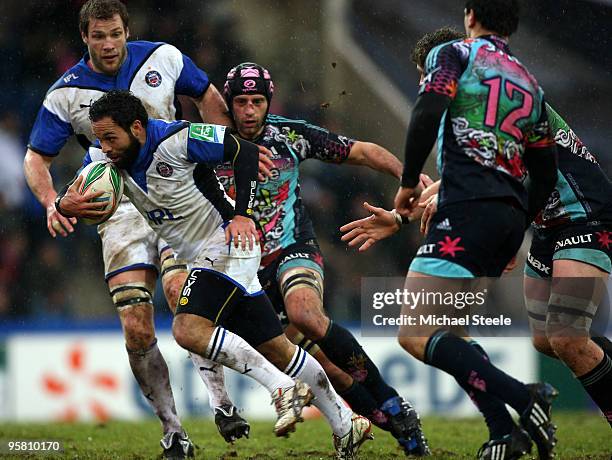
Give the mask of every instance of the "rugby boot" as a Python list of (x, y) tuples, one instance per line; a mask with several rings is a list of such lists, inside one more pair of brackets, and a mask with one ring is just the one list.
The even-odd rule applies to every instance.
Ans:
[(181, 432), (169, 432), (164, 435), (160, 442), (161, 447), (164, 449), (162, 456), (162, 458), (170, 460), (180, 460), (188, 458), (194, 458), (194, 446), (184, 430)]
[(288, 436), (289, 432), (295, 431), (295, 425), (299, 422), (303, 421), (301, 414), (304, 407), (310, 404), (314, 397), (313, 393), (307, 384), (296, 378), (294, 386), (284, 389), (278, 389), (272, 393), (272, 403), (274, 404), (278, 417), (274, 427), (274, 433), (278, 436)]
[(371, 432), (372, 426), (371, 422), (365, 417), (353, 413), (351, 420), (352, 426), (350, 431), (345, 436), (341, 437), (333, 435), (333, 441), (336, 454), (336, 459), (341, 460), (353, 460), (358, 458), (357, 455), (358, 450), (364, 442), (374, 437)]
[(532, 443), (528, 434), (520, 428), (515, 427), (511, 433), (499, 439), (487, 441), (479, 450), (477, 456), (478, 460), (514, 460), (518, 459), (524, 455), (531, 452)]
[(242, 437), (249, 438), (250, 424), (239, 415), (237, 409), (232, 405), (224, 405), (215, 408), (215, 423), (219, 432), (226, 442), (230, 443)]
[(431, 454), (427, 441), (422, 430), (420, 419), (416, 411), (411, 404), (398, 395), (385, 402), (381, 408), (389, 417), (389, 422), (391, 429), (391, 434), (396, 438), (406, 455), (419, 456), (426, 456)]
[(548, 383), (527, 384), (531, 396), (531, 400), (526, 410), (520, 417), (520, 424), (527, 432), (536, 445), (540, 460), (546, 460), (554, 458), (554, 448), (557, 441), (555, 434), (557, 427), (551, 422), (551, 409), (554, 398), (558, 396), (558, 391)]

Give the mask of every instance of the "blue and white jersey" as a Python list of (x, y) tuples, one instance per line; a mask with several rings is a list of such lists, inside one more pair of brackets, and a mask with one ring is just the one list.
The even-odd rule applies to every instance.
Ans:
[(200, 97), (207, 89), (210, 83), (207, 74), (197, 67), (190, 58), (184, 55), (174, 46), (162, 42), (135, 41), (127, 43), (127, 56), (117, 75), (111, 76), (95, 72), (87, 65), (90, 59), (87, 53), (80, 62), (68, 70), (48, 91), (36, 119), (29, 140), (29, 148), (38, 153), (48, 156), (56, 156), (72, 134), (76, 136), (85, 149), (95, 140), (88, 117), (90, 105), (105, 92), (114, 89), (128, 90), (141, 99), (150, 117), (168, 120), (174, 120), (177, 114), (177, 95), (184, 95), (195, 98)]
[[(140, 150), (137, 158), (129, 169), (121, 170), (124, 181), (124, 192), (153, 229), (162, 238), (177, 252), (179, 257), (192, 264), (209, 243), (218, 236), (220, 227), (233, 218), (234, 210), (234, 201), (226, 195), (214, 172), (214, 167), (223, 162), (225, 126), (179, 121), (169, 122), (150, 118), (147, 128), (147, 140)], [(84, 158), (84, 166), (94, 161), (107, 159), (96, 141)]]

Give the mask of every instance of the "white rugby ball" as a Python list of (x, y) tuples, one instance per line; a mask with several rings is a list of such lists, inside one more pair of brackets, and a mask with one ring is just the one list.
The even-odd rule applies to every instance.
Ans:
[(124, 183), (122, 177), (116, 168), (110, 162), (103, 161), (94, 161), (81, 170), (78, 176), (82, 177), (82, 181), (78, 191), (82, 195), (90, 191), (97, 192), (101, 191), (104, 193), (90, 202), (94, 202), (107, 203), (104, 207), (99, 210), (111, 210), (110, 214), (102, 219), (83, 218), (81, 219), (85, 224), (92, 225), (100, 224), (110, 218), (117, 208), (123, 194)]

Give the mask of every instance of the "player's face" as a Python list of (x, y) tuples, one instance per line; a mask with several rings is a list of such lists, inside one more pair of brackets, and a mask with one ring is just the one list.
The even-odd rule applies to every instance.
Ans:
[(262, 132), (266, 115), (268, 108), (268, 103), (265, 97), (259, 93), (252, 95), (240, 95), (233, 98), (232, 105), (232, 109), (234, 117), (234, 121), (237, 129), (240, 136), (246, 139), (254, 139)]
[(98, 138), (103, 152), (112, 163), (117, 167), (121, 169), (129, 168), (138, 156), (141, 145), (137, 137), (131, 131), (134, 130), (139, 131), (144, 129), (139, 121), (135, 121), (132, 126), (132, 130), (128, 132), (118, 125), (109, 117), (105, 117), (95, 122), (92, 122), (92, 128), (94, 135)]
[(92, 18), (89, 23), (87, 35), (82, 34), (82, 38), (88, 49), (94, 70), (109, 75), (113, 75), (117, 74), (121, 65), (125, 59), (127, 52), (126, 42), (129, 34), (128, 30), (124, 28), (123, 22), (117, 13), (112, 19), (103, 20)]

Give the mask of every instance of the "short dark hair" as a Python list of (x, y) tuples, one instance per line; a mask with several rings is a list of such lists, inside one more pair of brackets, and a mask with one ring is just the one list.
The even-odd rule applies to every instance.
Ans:
[(109, 117), (118, 125), (130, 134), (130, 128), (137, 119), (142, 123), (143, 127), (147, 127), (148, 115), (144, 106), (140, 100), (129, 91), (123, 90), (110, 90), (92, 104), (89, 111), (89, 117), (92, 122), (98, 121), (105, 117)]
[(476, 18), (482, 25), (485, 28), (502, 36), (510, 36), (517, 30), (519, 23), (519, 19), (520, 9), (519, 0), (467, 0), (465, 6), (466, 11), (473, 10)]
[(107, 20), (112, 19), (115, 14), (119, 15), (126, 30), (128, 27), (129, 21), (129, 17), (126, 6), (120, 0), (89, 0), (81, 7), (79, 14), (79, 28), (82, 33), (86, 35), (88, 34), (88, 27), (91, 19)]
[(427, 56), (434, 47), (453, 40), (466, 38), (465, 34), (451, 27), (444, 27), (432, 32), (428, 33), (419, 39), (412, 51), (411, 58), (414, 64), (424, 69)]

